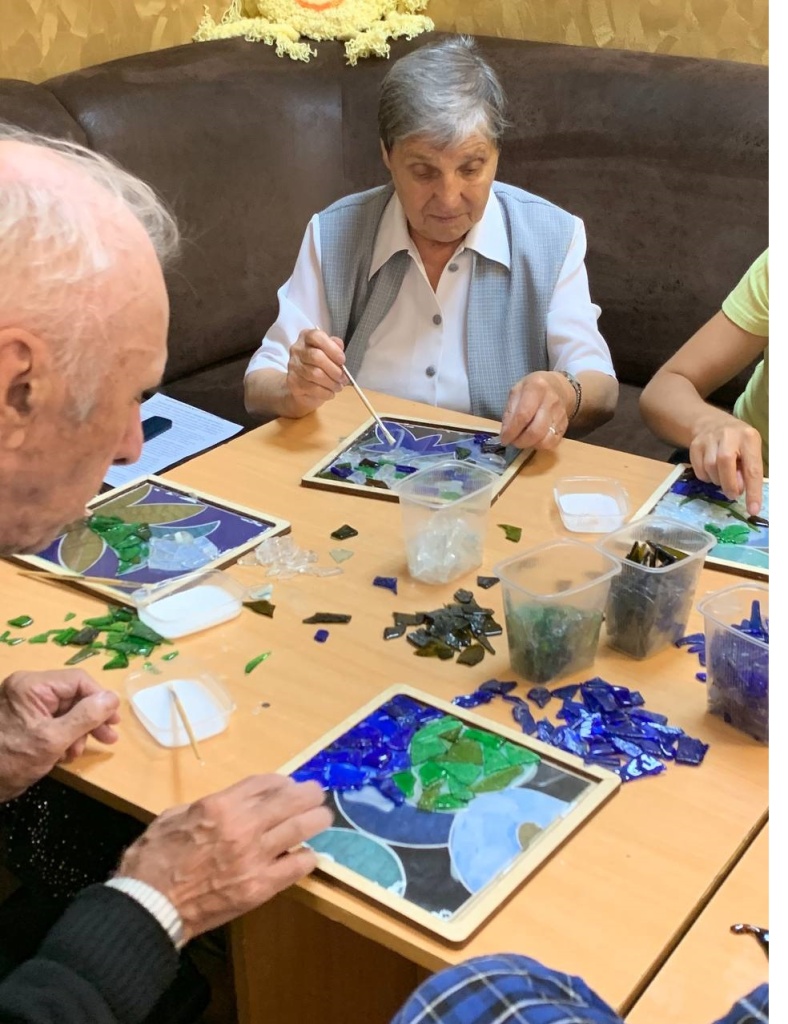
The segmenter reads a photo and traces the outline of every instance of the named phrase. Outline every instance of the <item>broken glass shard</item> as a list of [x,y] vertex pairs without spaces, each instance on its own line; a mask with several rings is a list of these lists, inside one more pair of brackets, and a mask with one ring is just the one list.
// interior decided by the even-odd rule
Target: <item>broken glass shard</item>
[[344,524],[344,525],[332,532],[330,535],[333,539],[340,540],[345,540],[354,537],[358,535],[358,531],[348,524]]
[[302,620],[303,624],[345,624],[351,621],[351,614],[320,612],[316,612],[311,616]]

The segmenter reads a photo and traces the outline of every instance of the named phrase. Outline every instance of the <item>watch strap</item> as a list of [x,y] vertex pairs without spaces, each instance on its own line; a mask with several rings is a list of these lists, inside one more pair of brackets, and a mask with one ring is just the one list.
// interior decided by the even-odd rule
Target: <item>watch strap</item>
[[582,399],[582,386],[579,380],[570,372],[562,369],[557,371],[566,378],[572,387],[575,393],[575,402],[574,409],[568,417],[570,423],[576,416],[580,407]]

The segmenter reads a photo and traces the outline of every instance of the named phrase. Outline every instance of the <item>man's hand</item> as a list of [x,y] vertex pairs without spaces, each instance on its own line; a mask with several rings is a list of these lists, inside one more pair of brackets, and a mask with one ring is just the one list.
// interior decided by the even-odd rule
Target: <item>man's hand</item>
[[735,499],[744,493],[747,510],[750,515],[757,515],[761,509],[763,477],[762,444],[760,435],[754,427],[721,410],[710,408],[709,414],[698,420],[689,448],[691,464],[696,475],[701,480],[713,483],[720,487],[728,498]]
[[575,391],[564,376],[553,371],[536,371],[524,377],[511,389],[502,421],[501,443],[523,448],[551,449],[557,447],[568,426],[568,409],[574,409]]
[[317,329],[302,331],[290,350],[286,381],[286,387],[291,399],[301,413],[314,410],[340,392],[343,387],[344,346],[342,340]]
[[264,903],[311,872],[317,863],[314,852],[299,845],[330,826],[333,814],[323,805],[325,793],[316,782],[299,783],[280,775],[252,776],[226,789],[187,806],[164,812],[126,852],[117,874],[146,882],[167,897],[181,915],[187,940],[223,924]]
[[0,687],[0,803],[17,796],[48,773],[57,762],[67,762],[83,753],[89,735],[108,745],[117,741],[117,734],[113,727],[120,720],[117,711],[119,700],[115,694],[101,688],[83,671],[78,668],[41,672],[17,672],[8,677]]

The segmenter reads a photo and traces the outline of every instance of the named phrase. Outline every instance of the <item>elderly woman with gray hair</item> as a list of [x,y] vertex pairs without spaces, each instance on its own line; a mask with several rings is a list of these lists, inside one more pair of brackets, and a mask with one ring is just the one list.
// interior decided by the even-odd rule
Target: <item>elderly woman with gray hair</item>
[[599,308],[591,302],[584,263],[585,235],[582,221],[543,199],[495,180],[505,122],[505,98],[498,78],[469,39],[454,37],[415,50],[395,63],[382,83],[378,115],[382,158],[391,175],[391,184],[347,197],[311,218],[290,280],[279,290],[279,315],[248,366],[245,382],[247,410],[265,417],[302,417],[333,397],[346,385],[345,365],[363,387],[502,421],[501,440],[519,447],[554,448],[571,424],[574,433],[583,433],[612,417],[619,392],[608,348],[597,328]]

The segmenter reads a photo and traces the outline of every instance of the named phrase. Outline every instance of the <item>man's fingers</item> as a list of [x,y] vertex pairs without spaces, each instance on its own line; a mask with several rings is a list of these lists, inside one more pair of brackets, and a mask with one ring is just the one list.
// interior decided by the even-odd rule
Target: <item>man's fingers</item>
[[333,822],[333,815],[327,806],[319,806],[303,813],[292,816],[277,826],[267,831],[261,841],[261,845],[271,859],[276,859],[290,850],[297,848],[303,843],[331,826]]
[[52,720],[47,726],[53,742],[65,751],[75,743],[101,727],[111,717],[116,714],[119,702],[117,695],[109,691],[103,691],[84,697],[66,713]]
[[266,880],[278,891],[282,891],[301,880],[312,872],[317,865],[317,857],[313,850],[306,847],[302,847],[285,854],[270,865],[266,873]]

